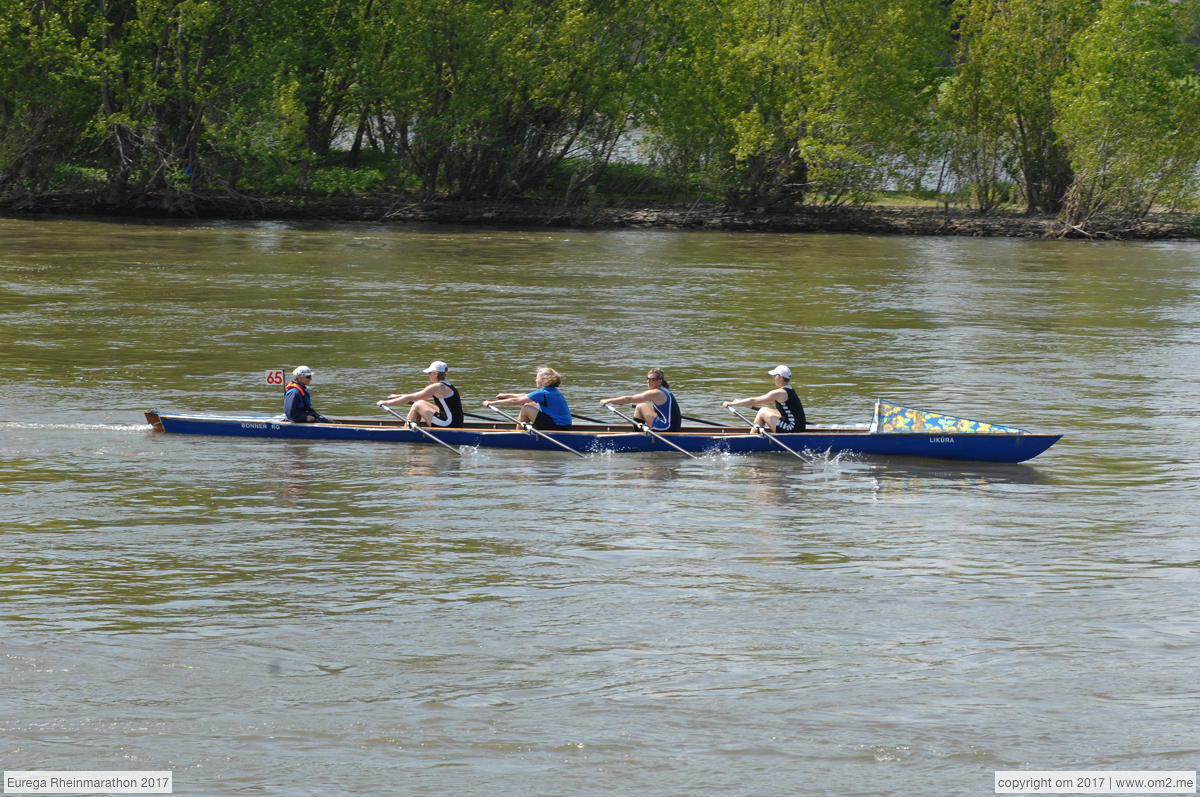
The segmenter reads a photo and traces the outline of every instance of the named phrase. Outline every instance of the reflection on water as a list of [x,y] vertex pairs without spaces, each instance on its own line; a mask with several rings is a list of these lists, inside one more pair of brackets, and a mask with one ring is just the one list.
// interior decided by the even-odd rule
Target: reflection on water
[[911,490],[917,492],[929,489],[952,487],[985,487],[991,485],[1025,485],[1048,484],[1052,481],[1035,466],[1024,464],[1000,463],[971,463],[953,464],[937,461],[907,461],[903,458],[891,458],[884,461],[864,458],[860,463],[877,485],[876,492],[894,492],[901,493]]
[[[1193,245],[642,232],[493,231],[344,225],[119,223],[0,220],[0,501],[0,620],[1,726],[8,769],[175,769],[177,794],[378,792],[524,794],[971,793],[1001,768],[1184,769],[1194,738],[1197,488],[1200,257]],[[867,422],[874,397],[1067,436],[1033,463],[1006,465],[827,455],[619,455],[465,449],[460,457],[436,446],[184,438],[147,432],[142,409],[278,413],[279,391],[262,384],[264,368],[313,365],[315,403],[324,413],[373,416],[379,395],[418,387],[432,358],[446,359],[468,403],[528,383],[537,365],[555,365],[574,408],[636,388],[647,367],[665,367],[687,414],[720,419],[720,401],[769,388],[768,368],[787,362],[815,422]]]

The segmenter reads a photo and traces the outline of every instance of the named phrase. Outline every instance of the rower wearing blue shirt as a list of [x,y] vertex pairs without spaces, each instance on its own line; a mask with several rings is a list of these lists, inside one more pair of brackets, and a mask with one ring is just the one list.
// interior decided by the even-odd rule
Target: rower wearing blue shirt
[[482,402],[484,407],[499,406],[521,406],[518,421],[530,424],[536,429],[549,430],[569,428],[572,424],[571,415],[567,401],[558,388],[561,382],[561,375],[552,368],[544,367],[538,369],[535,378],[537,389],[527,394],[510,393],[505,392],[497,394],[495,399]]
[[286,385],[283,402],[284,413],[289,420],[297,423],[318,422],[329,422],[313,409],[309,388],[314,372],[310,367],[302,365],[294,369],[292,373],[292,380]]
[[613,397],[599,401],[600,406],[628,404],[635,404],[634,417],[643,424],[655,431],[678,431],[682,420],[681,411],[665,377],[664,370],[652,367],[646,374],[647,389],[639,393]]

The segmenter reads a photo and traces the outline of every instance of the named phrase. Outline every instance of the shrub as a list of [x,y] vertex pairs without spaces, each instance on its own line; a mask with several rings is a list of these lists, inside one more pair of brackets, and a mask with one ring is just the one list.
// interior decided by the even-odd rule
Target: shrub
[[309,193],[325,196],[347,195],[383,189],[385,183],[384,175],[380,170],[370,167],[349,168],[345,167],[325,167],[314,170],[310,176],[308,187]]
[[61,163],[55,165],[49,186],[51,190],[77,191],[84,190],[97,190],[106,186],[107,174],[105,169]]

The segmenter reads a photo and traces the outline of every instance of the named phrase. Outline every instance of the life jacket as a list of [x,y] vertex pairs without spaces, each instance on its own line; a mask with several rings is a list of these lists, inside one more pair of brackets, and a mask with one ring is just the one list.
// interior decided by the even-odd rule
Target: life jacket
[[[286,396],[288,391],[295,389],[299,395],[299,400],[293,408],[293,414],[300,415],[303,420],[307,420],[308,416],[312,410],[311,398],[308,390],[302,385],[294,381],[290,381],[285,388],[285,412],[287,403]],[[296,422],[297,418],[289,416],[290,419]]]
[[297,389],[303,398],[303,403],[305,407],[311,407],[311,401],[308,390],[302,385],[294,381],[290,381],[285,387],[285,394],[288,390]]

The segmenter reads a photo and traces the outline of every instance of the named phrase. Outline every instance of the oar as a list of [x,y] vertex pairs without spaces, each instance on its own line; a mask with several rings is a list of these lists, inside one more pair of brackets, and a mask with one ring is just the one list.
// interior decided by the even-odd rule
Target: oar
[[804,457],[788,446],[764,427],[755,423],[739,413],[735,407],[730,406],[726,408],[733,414],[741,419],[759,433],[771,440],[790,453],[800,459],[807,461]]
[[490,409],[513,422],[520,427],[533,434],[537,435],[566,450],[581,457],[586,457],[586,455],[555,439],[533,427],[533,425],[522,421],[500,410],[493,406],[489,406]]
[[609,425],[608,422],[573,413],[571,413],[572,417],[590,423],[602,425]]
[[616,409],[612,404],[606,404],[605,408],[632,424],[636,428],[648,434],[689,457],[695,459],[700,458],[695,455],[650,429],[647,425],[630,418]]
[[686,420],[718,427],[725,428],[725,425],[717,422],[691,416],[681,415],[682,419]]
[[405,422],[408,428],[417,430],[427,437],[448,449],[457,455],[462,456],[462,452],[439,438],[423,428],[418,424],[405,418],[393,410],[388,405],[383,405],[381,408]]

